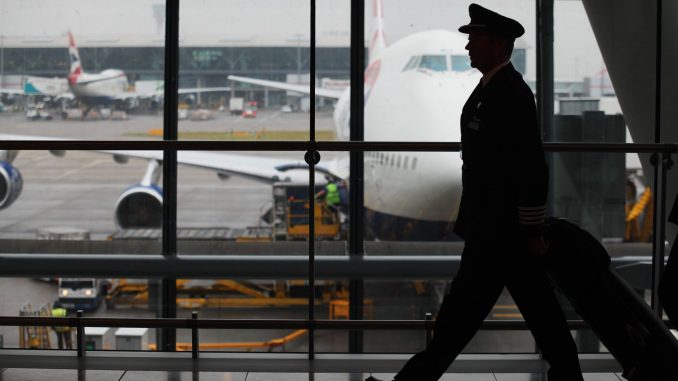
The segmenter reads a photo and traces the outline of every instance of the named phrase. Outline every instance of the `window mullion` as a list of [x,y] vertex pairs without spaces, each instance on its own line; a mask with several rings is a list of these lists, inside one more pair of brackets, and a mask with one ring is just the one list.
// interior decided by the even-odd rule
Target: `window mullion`
[[[164,131],[163,140],[168,141],[175,141],[178,137],[178,87],[179,43],[179,0],[166,0],[165,52],[164,89]],[[163,205],[162,228],[162,256],[176,256],[177,252],[176,231],[177,203],[177,150],[165,149],[163,153]],[[176,278],[163,278],[161,287],[160,310],[162,318],[176,318]],[[165,351],[174,351],[176,346],[176,329],[161,329],[159,347]]]

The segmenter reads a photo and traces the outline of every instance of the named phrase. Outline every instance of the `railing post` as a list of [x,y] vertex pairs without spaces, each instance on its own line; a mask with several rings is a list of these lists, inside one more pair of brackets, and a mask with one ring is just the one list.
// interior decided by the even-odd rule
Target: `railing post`
[[426,325],[425,332],[425,339],[426,347],[428,347],[432,339],[432,330],[429,323],[432,321],[432,314],[430,313],[426,313],[425,316]]
[[191,329],[192,333],[192,358],[196,360],[199,356],[199,332],[197,326],[198,312],[193,310],[192,315],[192,325]]
[[86,350],[84,342],[84,328],[82,324],[83,310],[77,310],[76,317],[77,315],[76,322],[76,339],[77,353],[77,357],[81,358],[85,357]]

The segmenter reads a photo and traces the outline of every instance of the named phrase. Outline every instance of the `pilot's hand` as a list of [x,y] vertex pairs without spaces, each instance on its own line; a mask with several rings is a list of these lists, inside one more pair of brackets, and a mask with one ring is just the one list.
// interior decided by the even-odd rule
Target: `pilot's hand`
[[528,248],[531,253],[536,256],[541,256],[545,255],[548,250],[549,246],[548,242],[544,240],[542,236],[531,238],[528,239]]

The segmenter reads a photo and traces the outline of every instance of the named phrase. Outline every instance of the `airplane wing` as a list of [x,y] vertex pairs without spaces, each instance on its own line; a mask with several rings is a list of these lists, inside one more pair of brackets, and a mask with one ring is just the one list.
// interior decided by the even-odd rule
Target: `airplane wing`
[[229,87],[212,87],[208,88],[179,88],[178,91],[179,94],[199,93],[216,92],[226,92],[231,90],[231,88]]
[[[233,175],[245,177],[267,183],[272,183],[280,181],[291,182],[308,182],[308,175],[306,171],[296,171],[292,169],[304,169],[309,168],[303,160],[295,161],[288,158],[264,157],[257,155],[237,154],[229,153],[198,151],[178,151],[176,160],[179,164],[192,166],[216,171],[219,175]],[[132,157],[162,161],[162,151],[96,151],[109,154],[119,157]]]
[[12,89],[0,88],[0,94],[15,95],[21,95],[25,94],[23,90],[21,89]]
[[[179,164],[197,167],[215,171],[220,175],[234,175],[248,178],[267,183],[272,183],[280,181],[304,183],[308,181],[307,164],[302,160],[294,160],[289,158],[231,153],[203,151],[178,151],[177,160]],[[117,162],[124,163],[128,157],[162,161],[163,157],[163,151],[116,151],[102,150],[97,152],[111,155]],[[346,179],[348,172],[348,162],[343,157],[329,162],[327,166],[321,165],[316,166],[316,171],[332,177]],[[68,139],[8,134],[0,134],[0,140],[66,140]],[[60,151],[49,151],[56,156],[63,156],[66,152]]]
[[[272,88],[296,92],[304,94],[310,95],[310,86],[292,84],[274,81],[251,78],[229,75],[227,79],[234,81]],[[315,95],[321,97],[333,99],[339,99],[344,91],[320,88],[315,88]]]

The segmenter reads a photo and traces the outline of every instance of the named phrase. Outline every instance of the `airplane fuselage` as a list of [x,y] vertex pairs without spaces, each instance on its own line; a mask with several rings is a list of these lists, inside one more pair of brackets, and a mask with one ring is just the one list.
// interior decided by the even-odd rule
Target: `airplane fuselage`
[[[436,30],[410,35],[388,47],[381,56],[373,60],[379,68],[377,73],[366,71],[365,98],[365,141],[414,141],[457,142],[461,140],[459,123],[462,106],[482,76],[477,70],[451,62],[455,58],[461,60],[467,57],[465,36],[450,31]],[[365,204],[368,222],[378,239],[454,239],[451,230],[457,215],[461,192],[461,173],[462,161],[459,152],[365,152]],[[338,101],[334,116],[338,138],[348,140],[349,90]],[[442,66],[420,64],[423,60],[416,57],[424,57],[431,62],[437,56]]]
[[117,96],[128,90],[129,86],[126,75],[122,70],[112,69],[108,69],[96,74],[84,73],[80,74],[76,79],[69,82],[71,90],[76,98],[88,105],[109,105],[115,102]]

